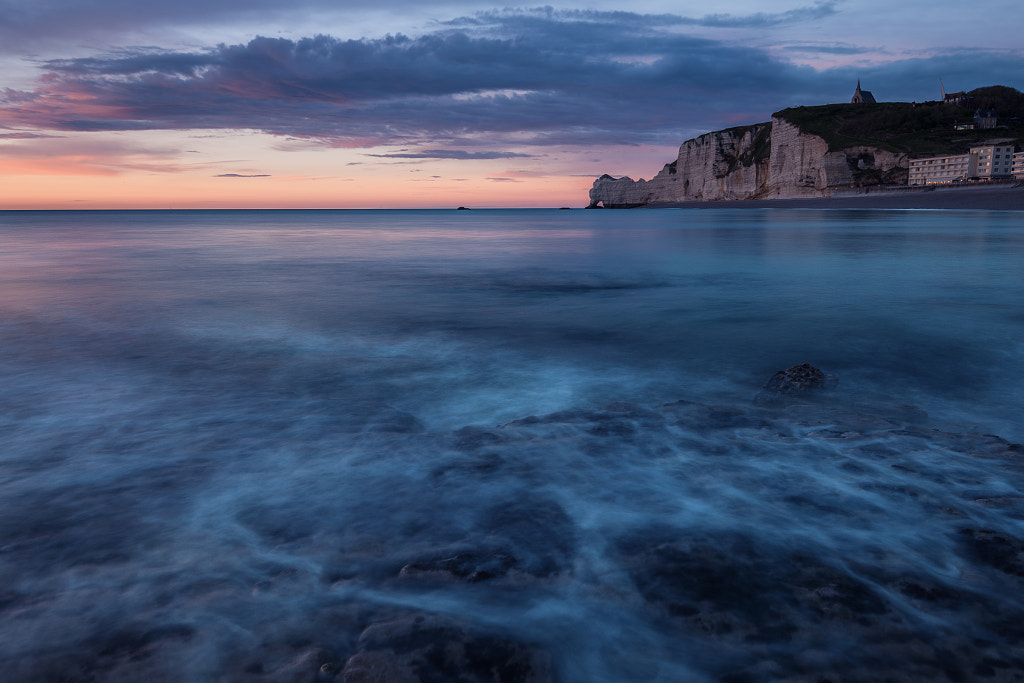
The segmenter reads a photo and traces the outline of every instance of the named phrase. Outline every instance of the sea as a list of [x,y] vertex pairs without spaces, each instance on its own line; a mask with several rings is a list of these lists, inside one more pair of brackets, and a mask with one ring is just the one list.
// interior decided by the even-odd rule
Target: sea
[[[670,210],[0,211],[0,670],[3,681],[701,681],[1022,680],[1024,674],[1024,213],[1011,211],[759,209]],[[775,373],[806,362],[828,376],[822,387],[789,395],[763,389]]]

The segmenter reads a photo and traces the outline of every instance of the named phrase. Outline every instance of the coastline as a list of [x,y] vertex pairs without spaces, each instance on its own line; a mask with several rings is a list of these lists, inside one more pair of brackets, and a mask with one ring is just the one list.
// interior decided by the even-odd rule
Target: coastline
[[738,209],[769,208],[804,209],[843,209],[972,210],[1024,211],[1024,182],[1011,185],[950,187],[931,186],[927,189],[885,190],[860,194],[845,194],[824,198],[764,199],[674,202],[653,203],[636,208],[653,209]]

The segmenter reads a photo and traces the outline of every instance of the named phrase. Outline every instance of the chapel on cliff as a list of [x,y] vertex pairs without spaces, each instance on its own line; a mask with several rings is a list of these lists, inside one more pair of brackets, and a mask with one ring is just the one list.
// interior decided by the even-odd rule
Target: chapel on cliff
[[870,91],[861,90],[861,85],[859,79],[858,80],[856,89],[850,103],[856,104],[869,103],[873,104],[877,102]]

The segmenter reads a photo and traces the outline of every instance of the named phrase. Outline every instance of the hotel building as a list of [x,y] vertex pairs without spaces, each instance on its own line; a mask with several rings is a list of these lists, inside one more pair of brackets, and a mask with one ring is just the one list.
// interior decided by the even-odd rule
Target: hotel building
[[1012,161],[1012,174],[1015,180],[1024,180],[1024,152],[1019,152],[1014,155]]
[[918,185],[941,184],[971,180],[986,180],[1011,177],[1014,172],[1014,147],[1003,145],[973,146],[967,154],[961,154],[909,159],[909,185]]

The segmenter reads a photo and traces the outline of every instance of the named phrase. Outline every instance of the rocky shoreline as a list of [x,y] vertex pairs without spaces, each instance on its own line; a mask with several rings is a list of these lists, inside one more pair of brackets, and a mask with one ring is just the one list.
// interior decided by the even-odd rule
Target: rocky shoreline
[[[1024,541],[1006,531],[1024,518],[1024,498],[963,497],[947,487],[949,474],[973,479],[992,466],[1015,479],[1024,475],[1024,448],[993,436],[943,432],[926,426],[927,416],[910,406],[850,407],[834,402],[835,379],[806,364],[776,373],[750,406],[722,406],[682,401],[649,408],[624,403],[521,419],[492,429],[469,427],[454,432],[451,446],[465,457],[435,472],[439,480],[471,474],[482,484],[505,473],[531,470],[529,453],[572,438],[594,466],[614,466],[619,441],[649,440],[648,459],[666,458],[661,437],[684,441],[704,459],[682,487],[724,487],[718,505],[729,505],[728,484],[755,475],[765,447],[788,457],[803,483],[763,480],[759,495],[776,498],[788,508],[785,534],[759,529],[758,523],[679,526],[670,522],[623,530],[607,539],[607,556],[615,570],[589,576],[578,556],[581,534],[561,502],[544,497],[541,472],[533,472],[537,492],[515,510],[491,516],[485,535],[490,546],[437,548],[432,556],[408,564],[390,581],[448,591],[470,591],[483,584],[511,595],[559,590],[576,583],[581,603],[601,596],[640,616],[676,642],[689,661],[686,680],[747,681],[1024,681],[1024,659],[1017,646],[1024,638]],[[572,657],[553,643],[523,641],[451,616],[412,611],[369,624],[348,662],[324,664],[318,679],[354,683],[443,680],[540,682],[581,679],[565,661]],[[619,653],[619,680],[666,680],[664,654]],[[913,556],[885,543],[885,524],[913,529],[889,516],[898,509],[922,521]],[[839,552],[823,537],[791,522],[803,517],[810,526],[829,521],[868,538]],[[850,492],[815,490],[807,473],[832,468],[849,476]],[[933,459],[962,464],[941,474]]]
[[[1024,496],[1024,446],[988,434],[934,428],[925,412],[912,406],[844,403],[841,379],[805,363],[778,372],[747,402],[719,404],[682,400],[650,406],[616,402],[430,435],[412,419],[388,419],[364,439],[381,439],[402,451],[431,454],[407,462],[426,485],[394,504],[407,518],[393,536],[356,544],[328,524],[307,537],[268,506],[252,532],[265,536],[276,553],[287,551],[307,561],[269,564],[265,572],[166,592],[166,600],[125,623],[98,624],[95,635],[61,651],[28,653],[9,680],[164,680],[170,662],[192,662],[218,621],[195,618],[214,597],[237,588],[242,606],[292,604],[252,633],[248,650],[237,649],[196,680],[404,683],[452,681],[500,683],[710,681],[862,682],[1024,681]],[[34,609],[33,597],[11,594],[3,598],[21,614]]]

